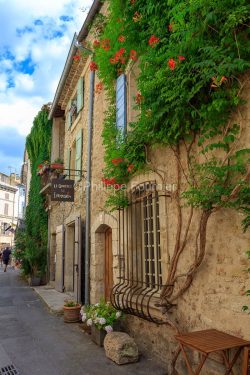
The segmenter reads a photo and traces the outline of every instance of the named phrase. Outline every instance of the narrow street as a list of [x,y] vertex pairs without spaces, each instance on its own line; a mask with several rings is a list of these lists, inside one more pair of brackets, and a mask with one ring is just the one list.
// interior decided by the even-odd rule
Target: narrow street
[[[19,272],[9,269],[6,274],[0,266],[0,374],[3,374],[2,369],[8,365],[13,365],[18,371],[19,375],[76,375],[80,374],[89,375],[116,375],[123,374],[129,375],[144,374],[164,375],[164,371],[158,367],[150,360],[143,358],[138,363],[129,365],[119,366],[106,358],[103,348],[99,348],[91,341],[90,337],[80,330],[78,324],[65,324],[62,317],[55,316],[49,313],[46,307],[33,290],[25,282],[20,279]],[[7,372],[6,374],[16,374],[16,372]]]

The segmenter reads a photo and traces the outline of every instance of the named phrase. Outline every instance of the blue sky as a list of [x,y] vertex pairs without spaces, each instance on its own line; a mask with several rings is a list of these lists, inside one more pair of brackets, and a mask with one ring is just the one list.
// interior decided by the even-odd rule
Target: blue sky
[[9,173],[11,168],[12,172],[20,173],[24,149],[25,139],[32,125],[33,119],[43,104],[53,100],[58,83],[74,33],[79,31],[93,0],[0,0],[0,134],[0,172]]

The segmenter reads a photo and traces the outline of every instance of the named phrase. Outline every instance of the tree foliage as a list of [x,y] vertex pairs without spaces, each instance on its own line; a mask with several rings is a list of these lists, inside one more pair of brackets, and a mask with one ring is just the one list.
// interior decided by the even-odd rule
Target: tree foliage
[[33,125],[31,131],[26,140],[26,147],[31,164],[31,177],[28,204],[26,208],[25,219],[25,231],[23,232],[17,233],[16,247],[19,252],[19,257],[22,261],[22,267],[25,274],[34,274],[38,272],[45,273],[46,269],[47,243],[48,229],[47,231],[48,220],[44,205],[44,197],[40,193],[41,187],[40,176],[37,175],[38,164],[50,159],[51,127],[51,121],[48,120],[48,115],[49,107],[45,105],[39,112],[33,121]]

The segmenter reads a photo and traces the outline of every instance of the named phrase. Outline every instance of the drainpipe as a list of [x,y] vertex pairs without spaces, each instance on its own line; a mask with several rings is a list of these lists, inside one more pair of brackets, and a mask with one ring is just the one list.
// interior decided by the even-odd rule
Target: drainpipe
[[85,305],[90,304],[90,266],[89,262],[90,258],[90,210],[91,188],[91,166],[92,144],[92,139],[93,117],[94,95],[94,91],[95,71],[90,71],[90,94],[89,105],[88,128],[88,136],[87,159],[87,164],[86,187],[86,208],[85,237],[85,301]]

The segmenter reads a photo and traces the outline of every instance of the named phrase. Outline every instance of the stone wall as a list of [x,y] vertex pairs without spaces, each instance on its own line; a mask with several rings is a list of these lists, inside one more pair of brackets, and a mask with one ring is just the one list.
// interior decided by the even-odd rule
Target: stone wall
[[[250,340],[249,316],[242,312],[242,305],[249,303],[244,294],[245,290],[249,288],[249,275],[244,271],[247,267],[247,259],[245,253],[249,247],[249,230],[243,234],[241,226],[242,215],[232,210],[222,209],[212,215],[208,221],[206,255],[203,263],[199,268],[191,286],[185,294],[176,301],[177,305],[169,316],[182,332],[214,328]],[[129,315],[124,325],[125,329],[134,336],[142,352],[148,356],[160,360],[170,370],[170,364],[176,345],[174,337],[174,331],[166,325],[160,326]],[[103,224],[107,225],[116,230],[116,213],[112,213],[113,221],[107,220],[107,214],[103,208],[106,196],[104,189],[92,191],[91,220],[92,225],[91,238],[91,302],[96,302],[101,295],[103,279],[100,275],[104,250],[103,240],[97,232],[102,232]],[[102,130],[103,110],[105,106],[105,96],[103,92],[95,98],[95,104],[92,167],[92,179],[94,186],[100,184],[104,166],[103,157],[104,153],[101,135]],[[174,248],[177,222],[177,214],[175,202],[171,198],[167,198],[166,210],[161,212],[162,229],[161,238],[164,268],[167,272],[168,263]],[[163,147],[159,147],[149,151],[149,159],[153,168],[164,171],[165,183],[173,190],[176,185],[176,162],[172,151]],[[250,87],[249,82],[244,89],[244,93],[247,103],[240,108],[240,114],[234,121],[242,124],[241,147],[250,147]],[[197,209],[194,216],[187,247],[180,262],[179,268],[184,270],[191,261],[194,251],[194,234],[198,224],[199,212]],[[214,375],[222,372],[220,359],[216,357],[208,362],[204,370],[204,374]],[[160,184],[159,176],[152,172],[143,175],[137,176],[131,181],[131,186],[141,182],[154,179]],[[184,213],[184,224],[186,226],[189,208],[185,208]],[[113,250],[114,260],[117,252],[117,246],[114,242]],[[197,362],[198,358],[194,356],[193,361]],[[182,366],[181,374],[186,373]],[[136,116],[133,112],[130,117]],[[182,177],[182,186],[185,181]],[[117,274],[115,268],[113,274]]]

